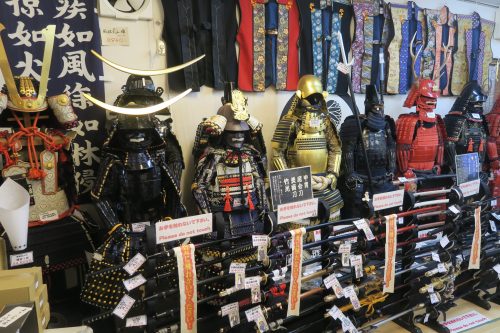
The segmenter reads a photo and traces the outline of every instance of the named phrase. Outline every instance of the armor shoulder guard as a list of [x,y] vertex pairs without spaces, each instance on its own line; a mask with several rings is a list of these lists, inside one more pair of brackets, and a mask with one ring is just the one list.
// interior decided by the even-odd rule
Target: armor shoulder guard
[[458,141],[461,131],[466,121],[466,117],[461,115],[451,114],[447,114],[444,118],[444,125],[446,133],[446,136],[449,141]]
[[275,130],[273,137],[271,141],[279,144],[285,146],[287,145],[293,129],[295,121],[295,117],[289,114],[286,114],[285,116],[280,119]]
[[91,197],[95,200],[99,200],[105,187],[112,168],[116,164],[121,163],[119,157],[113,154],[109,153],[103,153],[104,158],[101,161],[99,168],[98,177],[94,186],[91,192]]
[[67,93],[66,93],[55,96],[47,97],[48,104],[53,111],[54,115],[59,123],[66,129],[70,129],[78,126],[78,118],[72,107],[71,100]]
[[359,135],[359,130],[357,125],[357,121],[355,116],[351,115],[346,118],[342,124],[340,130],[340,137],[342,141],[342,142],[346,142],[350,141],[357,140],[357,139]]
[[415,128],[418,121],[418,116],[413,113],[411,114],[406,114],[400,115],[396,122],[396,135],[398,144],[405,144],[410,145],[413,143],[414,135]]
[[500,114],[495,114],[491,113],[487,115],[486,114],[487,123],[488,121],[489,131],[490,135],[496,138],[500,135]]
[[396,124],[393,118],[387,115],[385,117],[386,124],[386,128],[388,128],[394,140],[396,140]]
[[7,107],[8,97],[8,96],[0,92],[0,114],[1,114],[3,110]]

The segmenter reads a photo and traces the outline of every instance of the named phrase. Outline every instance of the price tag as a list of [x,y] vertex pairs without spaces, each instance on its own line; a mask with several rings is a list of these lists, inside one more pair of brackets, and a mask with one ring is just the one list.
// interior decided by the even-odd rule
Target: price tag
[[264,261],[267,257],[267,245],[259,245],[257,248],[257,260],[260,261]]
[[119,318],[124,319],[136,301],[131,297],[127,295],[124,295],[116,307],[113,311],[113,315],[114,314],[119,317]]
[[445,235],[441,238],[440,243],[441,247],[444,248],[450,243],[450,242],[447,235]]
[[455,205],[453,205],[449,207],[449,210],[453,213],[455,214],[459,214],[460,213],[460,209]]
[[497,205],[497,199],[492,199],[490,203],[491,206],[493,207]]
[[245,313],[248,322],[252,322],[252,321],[256,323],[258,331],[261,332],[265,332],[269,330],[269,327],[266,321],[261,308],[260,306],[256,306],[256,307],[246,310]]
[[427,287],[427,291],[429,294],[434,293],[434,289],[433,285],[428,285]]
[[332,288],[337,298],[338,299],[344,297],[343,290],[343,289],[335,274],[331,274],[330,276],[326,277],[323,281],[324,284],[327,289]]
[[31,308],[29,307],[16,306],[16,307],[12,309],[1,317],[0,318],[0,326],[1,328],[5,328],[9,326],[20,318],[27,313],[31,312]]
[[349,267],[349,263],[351,247],[351,243],[344,243],[339,246],[339,250],[337,251],[341,254],[342,262],[342,266],[345,267]]
[[495,232],[496,234],[497,230],[497,229],[495,221],[490,220],[489,223],[490,221],[490,225],[492,232]]
[[437,293],[431,293],[430,296],[431,304],[434,304],[439,303],[440,299],[439,294]]
[[441,262],[439,254],[436,252],[432,252],[432,260],[436,261],[437,262]]
[[430,315],[430,313],[426,313],[426,314],[423,320],[424,323],[427,323]]
[[314,235],[314,238],[315,242],[320,241],[321,239],[321,230],[315,230],[313,231]]
[[10,255],[10,266],[13,267],[29,264],[34,262],[33,255],[33,251],[28,251],[30,252],[26,252],[17,254]]
[[353,309],[356,310],[360,309],[361,307],[359,300],[356,293],[355,292],[353,284],[343,289],[344,296],[349,298],[353,306]]
[[431,119],[435,118],[435,113],[433,112],[427,112],[427,117],[429,118],[433,118]]
[[266,235],[252,235],[252,243],[254,247],[261,246],[263,245],[267,247],[268,241],[268,236]]
[[245,289],[250,289],[256,287],[260,287],[261,277],[259,276],[253,276],[251,277],[246,277],[244,283]]
[[224,316],[228,316],[230,324],[230,328],[240,324],[239,307],[239,306],[238,302],[234,302],[221,307],[221,315]]
[[150,222],[139,222],[135,223],[132,223],[131,228],[133,233],[134,232],[144,232],[146,227],[146,226],[150,226]]
[[147,316],[145,315],[138,315],[140,316],[131,317],[126,319],[126,327],[134,327],[143,326],[147,325]]
[[399,217],[398,220],[398,224],[400,225],[404,224],[404,217]]
[[129,261],[123,268],[129,275],[133,275],[142,265],[146,260],[146,259],[141,253],[137,253],[134,257],[132,257]]
[[341,310],[338,307],[334,305],[328,312],[330,316],[334,319],[338,319],[343,317],[345,316]]
[[444,263],[439,263],[437,267],[438,268],[438,272],[441,273],[446,273],[447,271],[446,267]]
[[372,232],[366,219],[361,219],[353,222],[357,229],[363,231],[365,235],[367,240],[371,241],[371,240],[375,239],[375,237]]
[[348,332],[352,333],[358,333],[358,332],[354,325],[348,317],[345,316],[341,318],[342,328],[344,332],[350,331]]
[[128,291],[130,291],[142,285],[146,282],[146,280],[142,274],[140,274],[128,279],[123,281],[123,283],[125,287]]
[[475,113],[471,113],[472,117],[475,119],[481,119],[481,116],[479,114]]
[[404,183],[408,181],[409,180],[405,177],[398,177],[398,180],[402,183]]
[[353,267],[355,271],[355,277],[358,279],[362,277],[363,276],[362,261],[362,255],[351,255],[350,259],[351,263],[351,267]]
[[260,303],[261,301],[261,297],[260,286],[256,286],[251,288],[251,298],[252,304]]
[[285,279],[286,273],[288,269],[287,267],[282,267],[284,268],[274,270],[272,271],[273,273],[273,278],[272,276],[273,281],[278,282],[284,279]]
[[53,221],[58,219],[59,217],[57,210],[53,210],[39,214],[39,217],[40,221],[45,222]]

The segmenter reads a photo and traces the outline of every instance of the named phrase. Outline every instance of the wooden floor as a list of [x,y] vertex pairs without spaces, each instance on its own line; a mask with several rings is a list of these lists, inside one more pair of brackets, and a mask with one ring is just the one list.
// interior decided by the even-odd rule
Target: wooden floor
[[[456,302],[458,306],[451,309],[447,312],[447,320],[461,315],[471,311],[476,311],[490,319],[486,324],[461,332],[476,333],[500,333],[500,305],[493,303],[491,309],[487,311],[473,304],[463,300],[459,300]],[[381,327],[377,330],[373,331],[375,333],[385,333],[408,332],[396,324],[391,322]],[[436,333],[433,330],[423,325],[418,324],[423,333]],[[444,319],[441,316],[440,320]]]

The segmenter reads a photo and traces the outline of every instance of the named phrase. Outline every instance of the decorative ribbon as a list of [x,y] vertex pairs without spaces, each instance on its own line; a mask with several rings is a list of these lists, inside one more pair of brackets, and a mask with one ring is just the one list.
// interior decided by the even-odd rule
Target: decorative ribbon
[[180,309],[181,333],[197,333],[197,281],[194,250],[195,248],[193,244],[187,244],[173,249],[177,259],[178,276],[179,280]]
[[386,217],[386,232],[385,255],[384,282],[383,289],[383,293],[394,293],[395,271],[395,263],[397,244],[397,223],[396,225],[397,218],[397,214],[393,214]]
[[481,241],[481,207],[477,207],[474,212],[474,222],[475,226],[472,245],[469,260],[468,269],[480,269]]
[[300,313],[300,301],[301,287],[302,267],[303,237],[306,233],[305,228],[298,228],[290,231],[292,237],[291,240],[292,248],[291,259],[292,257],[291,269],[290,288],[288,297],[288,301],[287,316],[298,316]]

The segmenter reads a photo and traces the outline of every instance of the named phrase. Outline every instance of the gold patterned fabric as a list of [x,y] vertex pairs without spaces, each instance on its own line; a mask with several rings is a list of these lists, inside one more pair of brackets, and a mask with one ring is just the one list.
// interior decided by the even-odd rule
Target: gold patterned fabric
[[253,44],[254,48],[253,53],[253,87],[254,91],[265,91],[265,4],[257,3],[253,3]]
[[288,49],[289,45],[288,44],[289,35],[288,24],[289,18],[287,5],[281,4],[278,5],[279,15],[278,33],[277,40],[278,40],[277,47],[277,73],[276,90],[286,90],[287,80],[288,73],[287,75]]
[[457,23],[458,28],[457,35],[457,46],[459,51],[454,54],[454,66],[452,74],[451,90],[453,95],[460,95],[461,92],[468,80],[467,64],[466,47],[466,36],[465,31],[471,28],[472,22],[472,15],[465,15],[457,14]]
[[401,30],[402,24],[406,18],[407,11],[406,7],[401,7],[390,4],[390,10],[393,24],[394,36],[389,46],[388,52],[389,54],[389,60],[387,84],[387,93],[392,94],[399,94],[399,51],[401,47],[402,41]]

